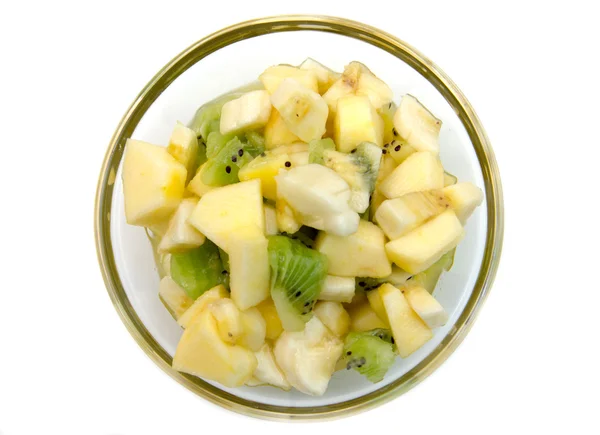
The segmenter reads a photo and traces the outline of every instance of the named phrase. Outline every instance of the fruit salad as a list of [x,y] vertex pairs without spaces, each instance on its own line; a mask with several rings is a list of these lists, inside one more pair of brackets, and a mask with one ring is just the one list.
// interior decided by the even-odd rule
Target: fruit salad
[[161,279],[157,295],[183,331],[172,361],[173,369],[230,387],[265,385],[322,396],[336,370],[350,370],[374,383],[382,381],[391,365],[420,349],[449,318],[434,294],[440,276],[452,266],[454,251],[464,235],[464,224],[483,199],[483,190],[444,171],[439,155],[441,122],[413,95],[402,95],[395,103],[392,89],[360,62],[350,62],[340,74],[309,58],[299,66],[279,65],[268,67],[253,84],[231,92],[201,106],[188,126],[177,122],[166,147],[129,138],[125,150],[123,177],[126,222],[148,229]]

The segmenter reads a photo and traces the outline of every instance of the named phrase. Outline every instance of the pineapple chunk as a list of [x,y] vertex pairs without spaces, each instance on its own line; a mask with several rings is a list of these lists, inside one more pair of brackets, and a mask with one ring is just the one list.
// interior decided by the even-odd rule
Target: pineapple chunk
[[269,94],[273,94],[285,79],[293,79],[301,85],[315,92],[319,91],[317,75],[314,70],[306,69],[302,69],[287,65],[278,65],[267,68],[259,77],[259,79],[262,83]]
[[216,321],[210,310],[204,310],[189,323],[179,342],[174,356],[172,365],[175,370],[196,376],[216,381],[227,387],[237,387],[242,385],[251,378],[257,366],[257,360],[253,352],[239,345],[231,345],[223,342],[219,334]]
[[319,294],[318,299],[328,301],[350,303],[354,297],[355,291],[355,279],[352,277],[344,277],[328,275]]
[[264,227],[265,223],[260,180],[255,179],[214,189],[206,193],[201,197],[188,222],[201,232],[224,251],[229,253],[229,246],[232,240],[247,237],[251,237],[258,234],[264,235]]
[[140,141],[128,139],[126,144],[123,168],[123,185],[125,201],[125,211],[127,223],[132,225],[149,226],[159,223],[169,216],[177,207],[182,199],[187,175],[185,167],[169,154],[165,148]]
[[287,391],[291,389],[291,386],[283,373],[276,363],[271,347],[267,342],[255,354],[258,364],[254,372],[253,377],[257,382],[257,384],[267,384],[275,386]]
[[444,325],[448,320],[448,315],[440,303],[424,288],[420,286],[409,286],[405,291],[405,296],[408,302],[411,307],[429,328],[433,329]]
[[381,184],[379,188],[384,195],[388,198],[396,198],[412,192],[424,191],[444,188],[444,172],[441,163],[437,157],[428,152],[417,152],[411,155],[390,174]]
[[262,194],[266,199],[277,200],[277,187],[275,179],[280,169],[284,169],[286,162],[290,160],[288,154],[277,154],[279,155],[259,156],[240,169],[238,176],[239,176],[240,181],[247,181],[253,179],[261,179]]
[[358,87],[359,77],[361,70],[361,63],[353,62],[347,66],[339,79],[333,83],[323,96],[329,108],[330,114],[334,115],[337,109],[338,99],[348,96],[354,95]]
[[435,263],[444,254],[457,246],[464,235],[464,230],[454,211],[449,209],[411,232],[385,245],[385,249],[390,260],[409,273],[416,274],[426,269]]
[[210,304],[220,299],[227,298],[229,294],[223,285],[219,285],[202,294],[199,298],[195,300],[191,306],[178,318],[178,323],[181,327],[186,328],[194,318],[198,315]]
[[338,337],[342,337],[347,334],[350,324],[350,317],[340,302],[322,301],[317,303],[314,309],[314,313],[325,326]]
[[334,125],[335,130],[334,135],[334,139],[338,150],[344,152],[350,152],[363,142],[371,142],[381,147],[383,146],[383,120],[371,103],[368,97],[364,96],[349,96],[338,99]]
[[397,165],[399,165],[405,161],[410,155],[414,154],[417,150],[411,146],[406,143],[402,138],[396,137],[391,143],[388,149],[391,157],[396,161]]
[[410,306],[402,292],[391,285],[386,283],[377,290],[380,294],[391,328],[392,332],[400,357],[405,358],[410,355],[425,344],[433,335],[430,329],[423,322]]
[[271,106],[269,92],[262,90],[256,90],[245,94],[238,98],[225,103],[221,111],[220,126],[220,133],[223,135],[240,132],[246,130],[252,130],[264,127],[269,119],[271,112]]
[[183,250],[190,249],[201,246],[205,241],[205,236],[190,225],[187,221],[199,201],[194,198],[187,198],[182,200],[177,210],[171,219],[169,226],[158,247],[159,253],[170,252],[175,252]]
[[243,329],[243,333],[237,343],[256,352],[260,350],[265,343],[266,333],[266,322],[259,310],[255,307],[241,312],[241,318]]
[[192,175],[195,168],[198,150],[198,140],[195,132],[178,121],[171,135],[167,149],[170,154],[186,168],[188,176],[188,179]]
[[341,74],[333,71],[315,60],[311,58],[307,58],[300,66],[300,69],[305,70],[313,71],[317,77],[318,87],[318,92],[323,95],[331,86],[341,75]]
[[397,110],[394,116],[394,125],[399,135],[406,140],[409,145],[413,147],[418,151],[424,151],[439,155],[439,144],[438,139],[441,126],[441,121],[433,116],[417,99],[408,94],[403,97]]
[[159,286],[159,297],[173,317],[177,320],[185,313],[194,302],[185,292],[171,277],[166,276],[161,279]]
[[290,131],[277,110],[272,110],[270,117],[265,127],[264,131],[265,147],[269,150],[277,147],[283,145],[291,144],[300,141],[300,139]]
[[394,240],[416,228],[424,222],[446,210],[450,206],[443,192],[439,191],[418,192],[414,192],[401,197],[384,201],[377,210],[376,215],[376,219],[379,226],[390,240]]
[[266,236],[278,234],[278,229],[276,211],[274,207],[270,205],[264,205],[265,225],[265,232]]
[[390,104],[393,98],[393,93],[390,87],[383,81],[367,70],[362,72],[359,77],[358,83],[358,87],[356,91],[356,95],[363,95],[368,97],[376,110],[380,110],[381,108]]
[[206,185],[202,180],[202,176],[203,172],[206,167],[206,163],[201,165],[196,174],[193,178],[189,183],[187,187],[188,191],[200,197],[201,197],[206,193],[216,188],[214,186]]
[[384,249],[385,239],[383,232],[376,225],[364,220],[360,220],[358,229],[354,234],[344,237],[322,232],[318,236],[316,242],[316,249],[327,256],[329,263],[329,273],[340,276],[349,277],[357,277],[355,276],[380,278],[390,275],[392,271],[391,266]]
[[283,327],[278,315],[275,305],[272,299],[270,298],[260,303],[256,308],[260,311],[260,312],[266,323],[266,338],[270,340],[276,340],[283,331]]
[[370,306],[380,319],[386,324],[386,328],[390,328],[389,321],[381,296],[380,292],[378,290],[375,290],[367,292],[367,296],[368,300]]
[[232,344],[236,344],[244,333],[244,329],[242,323],[240,310],[237,307],[229,298],[222,298],[211,303],[206,307],[214,317],[217,323],[217,328],[222,341]]
[[457,216],[463,225],[465,224],[467,220],[478,206],[483,202],[483,193],[481,189],[473,184],[464,182],[445,187],[442,191],[446,197]]
[[248,237],[241,238],[229,244],[230,281],[231,297],[240,310],[245,310],[258,304],[267,298],[270,292],[270,274],[267,245],[269,243],[263,233]]
[[362,332],[380,328],[389,328],[370,306],[368,302],[362,302],[348,307],[348,311],[351,321],[351,330],[357,332]]

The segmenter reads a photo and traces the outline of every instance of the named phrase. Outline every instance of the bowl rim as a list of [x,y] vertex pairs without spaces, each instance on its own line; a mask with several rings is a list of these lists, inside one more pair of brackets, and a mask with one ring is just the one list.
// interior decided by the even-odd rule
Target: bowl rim
[[[460,344],[472,326],[490,290],[498,268],[503,239],[504,217],[502,190],[498,166],[488,138],[470,103],[448,76],[430,60],[399,38],[369,25],[339,17],[312,15],[282,15],[250,20],[230,26],[204,37],[179,54],[157,73],[143,89],[125,113],[111,139],[101,168],[95,200],[94,225],[97,256],[107,291],[115,308],[130,334],[149,357],[166,373],[194,393],[222,407],[248,416],[274,420],[285,419],[289,420],[328,419],[351,415],[385,403],[405,393],[428,376],[444,362]],[[295,407],[270,405],[244,399],[224,391],[198,378],[178,372],[171,368],[172,358],[154,339],[135,312],[120,281],[113,254],[110,226],[110,216],[114,183],[123,153],[125,142],[131,135],[148,108],[175,79],[198,61],[221,48],[239,41],[272,33],[309,30],[332,33],[360,40],[384,50],[408,64],[429,81],[454,109],[466,130],[473,145],[483,174],[487,208],[487,223],[486,246],[479,273],[470,298],[454,326],[435,349],[412,369],[393,382],[368,394],[349,400],[333,404],[311,407]]]

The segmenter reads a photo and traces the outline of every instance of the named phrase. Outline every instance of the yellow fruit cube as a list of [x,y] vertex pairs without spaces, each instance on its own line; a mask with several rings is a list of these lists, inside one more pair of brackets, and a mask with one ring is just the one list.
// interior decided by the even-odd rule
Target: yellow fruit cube
[[167,149],[170,154],[185,167],[188,172],[188,178],[191,177],[195,168],[198,150],[198,143],[196,133],[178,121],[171,135]]
[[199,201],[195,198],[187,198],[182,201],[171,219],[167,230],[158,246],[158,251],[162,253],[169,252],[176,252],[201,246],[205,241],[205,236],[188,223],[187,221]]
[[351,321],[351,330],[357,332],[362,332],[380,328],[386,328],[388,327],[377,315],[367,301],[359,304],[353,304],[347,308]]
[[389,322],[382,299],[380,293],[376,290],[367,292],[367,297],[370,305],[373,310],[377,315],[387,326],[389,329]]
[[257,235],[239,239],[232,241],[229,246],[230,279],[231,297],[240,310],[245,310],[258,304],[267,298],[270,293],[270,270],[267,246],[268,242],[263,233]]
[[277,110],[272,110],[270,117],[264,129],[265,148],[272,149],[282,145],[286,145],[301,141],[300,139],[290,131]]
[[317,76],[313,70],[299,69],[299,68],[287,65],[276,65],[268,68],[259,76],[259,80],[262,82],[266,90],[272,95],[284,79],[290,78],[295,80],[303,86],[315,92],[319,91]]
[[314,313],[329,330],[338,337],[342,337],[346,335],[349,329],[350,323],[350,317],[340,302],[322,301],[317,303],[314,309]]
[[216,188],[205,184],[202,180],[202,174],[206,166],[205,162],[198,170],[196,174],[193,178],[189,183],[187,187],[188,191],[200,197],[201,197],[208,192]]
[[374,108],[367,96],[349,96],[338,99],[334,125],[335,130],[334,135],[334,139],[338,150],[344,152],[350,152],[363,142],[371,142],[381,147],[383,146],[383,121],[381,117]]
[[273,300],[270,298],[260,303],[256,308],[260,311],[260,312],[266,323],[266,338],[272,340],[276,340],[283,331],[283,327],[276,310]]
[[280,169],[284,169],[287,161],[289,161],[289,156],[286,154],[280,154],[276,155],[271,155],[263,157],[259,156],[242,168],[240,170],[238,176],[241,181],[246,181],[254,179],[261,179],[262,194],[266,199],[277,200],[277,187],[275,179],[275,176],[278,175]]
[[189,308],[194,302],[185,292],[171,277],[166,276],[161,279],[159,286],[159,297],[167,309],[176,320],[180,318]]
[[195,300],[191,306],[178,318],[178,324],[185,329],[191,321],[211,303],[220,299],[226,298],[228,297],[228,293],[226,289],[223,285],[219,285],[202,294],[199,298]]

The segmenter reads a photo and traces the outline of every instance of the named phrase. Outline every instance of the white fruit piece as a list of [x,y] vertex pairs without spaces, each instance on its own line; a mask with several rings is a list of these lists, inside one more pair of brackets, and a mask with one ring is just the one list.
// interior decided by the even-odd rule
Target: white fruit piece
[[195,132],[178,121],[172,132],[167,149],[167,151],[186,168],[189,177],[190,179],[195,168],[198,150],[198,140]]
[[323,95],[331,86],[342,74],[335,72],[322,64],[311,58],[307,58],[300,66],[300,69],[312,71],[314,72],[317,78],[318,84],[318,92]]
[[230,298],[222,298],[210,303],[207,307],[217,322],[217,328],[220,336],[223,341],[232,344],[237,343],[244,331],[242,323],[240,311]]
[[427,326],[419,317],[410,306],[402,292],[398,289],[391,285],[386,283],[377,290],[380,294],[387,315],[398,352],[401,358],[406,358],[421,347],[432,338],[433,334]]
[[349,236],[343,237],[321,231],[317,237],[315,247],[328,258],[329,266],[329,273],[340,276],[349,277],[369,277],[380,278],[390,275],[392,270],[385,251],[385,237],[380,228],[368,221],[360,220],[358,230]]
[[159,283],[159,297],[173,317],[177,320],[185,313],[194,302],[177,283],[168,276],[164,276]]
[[347,334],[350,324],[350,317],[340,302],[324,301],[319,301],[314,308],[314,313],[321,321],[332,333],[341,338]]
[[457,216],[463,225],[465,224],[467,220],[478,206],[483,202],[483,191],[472,183],[462,182],[444,188],[442,191],[446,197]]
[[260,180],[255,179],[214,189],[206,193],[201,197],[188,222],[226,252],[229,252],[229,244],[231,240],[256,236],[257,234],[264,235],[264,227],[265,223]]
[[175,370],[203,378],[213,380],[227,387],[237,387],[242,385],[251,378],[257,366],[257,360],[253,352],[239,345],[232,345],[224,342],[219,335],[216,321],[210,310],[204,310],[194,317],[185,330],[178,344],[173,360],[173,366]]
[[264,205],[265,227],[265,233],[267,236],[271,235],[275,235],[279,232],[278,228],[277,221],[276,211],[274,207],[270,205]]
[[277,110],[272,110],[270,117],[264,129],[265,146],[268,151],[282,145],[288,145],[300,141],[300,139],[290,131]]
[[302,85],[293,79],[284,79],[271,96],[271,103],[279,113],[285,124],[291,132],[303,141],[307,143],[312,140],[321,138],[324,134],[326,130],[326,124],[328,116],[328,109],[327,105],[321,96],[314,91]]
[[263,233],[247,237],[231,240],[228,245],[229,251],[231,298],[241,310],[245,310],[258,304],[267,298],[270,292],[269,282],[270,278],[270,273],[267,247],[269,243]]
[[338,99],[355,94],[358,87],[359,78],[361,70],[360,64],[353,62],[346,67],[341,77],[337,79],[323,95],[323,97],[327,104],[331,115],[334,115],[337,109]]
[[446,210],[449,206],[449,202],[441,190],[434,191],[418,192],[410,193],[401,197],[384,201],[379,207],[376,213],[376,220],[379,226],[390,240],[394,240],[416,228],[424,222]]
[[266,334],[266,322],[261,313],[255,306],[251,308],[241,312],[241,317],[243,329],[243,334],[236,343],[256,352],[261,349],[265,342]]
[[296,212],[304,224],[328,231],[334,234],[345,235],[351,234],[358,228],[359,215],[350,209],[348,202],[351,194],[348,184],[334,170],[318,164],[309,164],[281,172],[276,178],[278,195]]
[[433,329],[444,325],[448,320],[448,314],[440,303],[424,288],[420,286],[409,286],[406,289],[404,294],[408,302],[411,307],[429,328]]
[[335,368],[337,361],[341,355],[343,348],[343,343],[328,330],[315,315],[307,324],[303,331],[294,332],[284,331],[275,343],[274,353],[276,361],[288,381],[293,387],[306,394],[320,396],[324,394]]
[[216,187],[207,185],[202,181],[202,174],[206,166],[206,162],[200,166],[196,174],[188,184],[187,189],[190,192],[200,197],[201,197],[208,192],[214,189]]
[[371,307],[369,303],[366,301],[364,302],[355,304],[355,303],[348,307],[348,311],[351,321],[351,330],[355,332],[362,332],[380,328],[387,328],[389,327],[376,313]]
[[268,121],[271,113],[271,107],[270,96],[268,92],[263,90],[249,92],[234,100],[225,103],[221,111],[220,126],[220,131],[222,135],[248,130],[252,130],[264,127]]
[[302,69],[287,65],[278,65],[267,68],[259,77],[259,79],[262,83],[269,94],[273,94],[285,79],[293,79],[301,85],[315,92],[319,91],[317,74],[313,70],[307,69]]
[[283,197],[279,196],[277,199],[275,208],[276,210],[276,215],[277,225],[279,232],[284,233],[292,234],[298,231],[301,227],[302,223],[298,221],[294,211]]
[[199,298],[195,300],[191,306],[178,318],[178,323],[181,327],[186,328],[194,318],[198,315],[210,304],[220,299],[227,298],[229,293],[223,285],[219,285],[202,294]]
[[393,97],[393,93],[390,87],[383,81],[370,72],[366,71],[362,71],[359,77],[358,86],[356,91],[356,95],[363,95],[369,98],[374,108],[378,110],[385,106],[389,105],[392,101]]
[[270,344],[266,343],[255,354],[258,363],[253,375],[253,378],[259,383],[254,385],[269,384],[287,391],[292,387],[277,364],[272,350]]
[[407,234],[384,245],[388,258],[401,268],[410,273],[415,274],[421,272],[431,266],[444,254],[457,246],[464,235],[464,230],[454,211],[449,209]]
[[185,167],[169,154],[165,148],[136,140],[128,139],[126,143],[123,170],[123,184],[125,203],[125,211],[127,223],[131,225],[150,226],[162,221],[174,212],[182,199],[187,175]]
[[397,110],[394,116],[394,126],[400,136],[405,139],[407,143],[418,151],[425,151],[433,153],[437,155],[439,152],[439,134],[441,127],[441,121],[435,117],[413,96],[408,94],[403,97]]
[[346,152],[350,152],[363,142],[371,142],[381,147],[383,146],[383,120],[371,103],[368,97],[364,96],[349,96],[338,99],[334,123],[334,140],[339,151]]
[[382,193],[389,199],[399,197],[414,192],[425,191],[443,188],[444,182],[444,173],[442,165],[438,158],[431,153],[427,152],[417,152],[411,155],[392,172],[381,184],[379,188]]
[[319,300],[338,302],[350,303],[355,293],[355,281],[354,277],[346,277],[327,275],[320,293],[318,297]]
[[158,251],[162,253],[169,252],[176,252],[201,246],[205,241],[205,236],[187,222],[198,202],[197,198],[184,198],[181,202],[171,219],[167,230],[158,246]]

